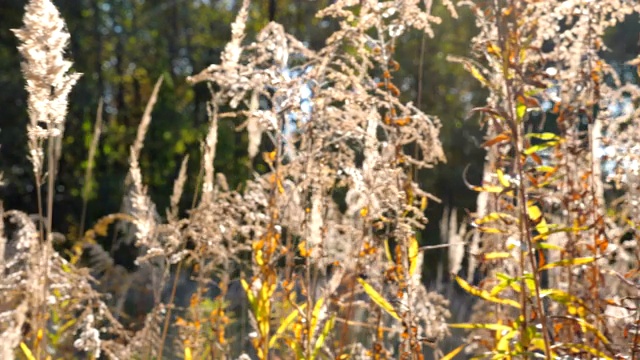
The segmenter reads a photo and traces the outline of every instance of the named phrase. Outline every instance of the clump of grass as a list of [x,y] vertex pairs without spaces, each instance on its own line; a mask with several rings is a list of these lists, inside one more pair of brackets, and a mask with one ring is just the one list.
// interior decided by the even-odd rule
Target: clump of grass
[[[162,80],[153,88],[131,151],[123,213],[106,216],[81,236],[68,263],[51,248],[53,226],[52,195],[66,108],[66,97],[80,75],[66,73],[73,65],[62,57],[70,35],[64,31],[64,23],[51,1],[32,1],[27,4],[24,29],[16,30],[25,60],[23,68],[29,94],[29,146],[44,223],[37,242],[37,224],[20,212],[7,212],[5,216],[18,222],[15,239],[3,240],[2,254],[13,243],[21,261],[2,263],[14,281],[5,285],[17,294],[8,311],[13,322],[3,330],[9,340],[2,353],[11,355],[19,344],[26,356],[42,357],[83,351],[115,358],[158,357],[179,352],[186,358],[207,356],[227,358],[233,344],[264,360],[275,354],[305,358],[344,356],[356,350],[375,356],[423,357],[423,343],[433,344],[446,335],[446,301],[437,294],[427,292],[420,280],[421,256],[416,232],[426,222],[423,212],[430,195],[419,188],[410,175],[418,168],[429,167],[445,159],[438,138],[439,120],[402,101],[392,76],[399,64],[393,59],[395,40],[411,27],[432,35],[431,24],[439,21],[418,3],[336,2],[317,15],[335,19],[342,25],[321,50],[311,51],[273,22],[258,33],[256,42],[244,43],[249,1],[243,2],[221,62],[188,79],[192,82],[208,81],[212,96],[208,107],[210,126],[202,147],[202,192],[186,218],[180,218],[179,200],[186,182],[187,158],[183,161],[164,222],[156,211],[138,163]],[[247,182],[241,191],[229,190],[223,176],[214,170],[219,121],[243,122],[249,134],[249,155],[262,158],[268,169]],[[118,222],[115,246],[133,245],[138,249],[137,270],[132,274],[120,271],[108,254],[94,240]],[[124,324],[125,305],[133,297],[147,304],[144,319]],[[233,313],[248,316],[251,329],[241,330],[237,337],[227,335]],[[89,273],[80,266],[87,263],[103,291],[118,283],[109,300],[91,287]],[[190,285],[191,300],[187,306],[177,306],[177,287]],[[233,290],[246,301],[238,308],[225,300]],[[24,322],[34,327],[27,337],[16,331]],[[140,296],[133,288],[144,282],[151,294]],[[101,126],[98,122],[91,149],[95,152]],[[40,188],[46,182],[48,186],[47,201],[43,203]],[[36,304],[37,314],[26,312],[25,302]],[[259,99],[267,98],[273,106],[261,108]],[[203,305],[215,299],[216,306]]]
[[[638,351],[637,318],[637,283],[637,269],[638,249],[632,230],[635,186],[620,186],[626,203],[607,200],[600,153],[605,145],[623,152],[612,161],[618,165],[614,179],[633,179],[636,170],[623,164],[632,164],[635,151],[617,126],[621,123],[638,122],[638,86],[622,83],[602,57],[604,32],[640,8],[637,4],[606,1],[596,3],[574,2],[555,3],[494,1],[492,6],[482,7],[470,2],[466,3],[475,11],[480,32],[473,42],[477,60],[454,58],[491,92],[486,105],[474,110],[482,116],[487,132],[485,147],[488,152],[483,183],[472,188],[480,192],[478,210],[472,223],[475,229],[472,245],[474,259],[469,274],[479,269],[487,276],[477,288],[456,275],[457,282],[470,293],[482,299],[470,322],[453,326],[472,330],[490,337],[469,337],[468,350],[473,353],[507,357],[580,358],[636,358]],[[612,109],[628,99],[634,104],[631,111]],[[633,94],[625,100],[623,93]]]
[[[106,215],[83,234],[65,258],[53,249],[53,189],[69,93],[80,75],[67,73],[73,64],[63,56],[69,36],[55,7],[49,0],[33,0],[26,6],[25,27],[17,31],[29,98],[29,155],[34,171],[39,212],[36,220],[20,211],[0,209],[0,283],[0,355],[11,360],[19,352],[28,358],[103,356],[116,359],[177,357],[188,358],[384,358],[421,359],[428,353],[450,360],[466,347],[471,354],[495,357],[636,357],[638,351],[637,306],[638,248],[635,239],[638,210],[636,134],[640,92],[635,85],[621,83],[601,57],[603,32],[640,6],[613,1],[562,3],[496,1],[486,6],[464,1],[475,13],[480,32],[473,43],[477,59],[453,58],[491,91],[486,106],[474,110],[482,115],[487,132],[483,184],[468,185],[480,193],[469,233],[453,213],[442,224],[452,277],[466,291],[480,298],[470,322],[448,325],[449,299],[426,289],[421,281],[422,253],[436,247],[420,247],[417,234],[427,221],[423,210],[438,198],[421,188],[412,174],[446,160],[439,139],[440,120],[405,102],[393,76],[400,68],[394,57],[397,40],[412,28],[430,36],[440,19],[431,14],[431,2],[337,0],[317,14],[339,25],[324,47],[312,52],[277,23],[269,23],[250,41],[245,33],[250,3],[244,0],[220,61],[187,79],[190,83],[207,82],[212,96],[208,104],[209,127],[202,144],[201,190],[184,217],[179,206],[187,177],[188,158],[183,159],[164,220],[149,195],[138,161],[162,83],[161,77],[151,92],[131,150],[122,213]],[[265,168],[234,191],[214,167],[220,122],[231,121],[248,134],[248,155]],[[108,234],[110,224],[115,228],[114,247],[133,247],[138,253],[135,271],[125,271],[95,239]],[[603,145],[627,150],[613,158],[618,169],[610,176],[622,197],[610,202],[597,153]],[[481,332],[446,356],[438,348],[452,327]],[[467,273],[485,275],[478,285],[458,276],[465,254],[463,244],[470,250]],[[631,102],[633,111],[611,111],[616,102]],[[99,120],[91,148],[95,151],[100,129]],[[552,117],[558,129],[544,128]],[[456,7],[445,3],[455,17]]]

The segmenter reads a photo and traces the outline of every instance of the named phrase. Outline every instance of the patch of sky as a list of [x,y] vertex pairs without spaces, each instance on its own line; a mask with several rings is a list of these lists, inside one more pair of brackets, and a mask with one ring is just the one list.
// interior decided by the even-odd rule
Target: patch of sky
[[[308,68],[292,70],[288,69],[283,69],[283,75],[287,80],[294,79],[300,79],[301,83],[296,93],[290,93],[289,95],[294,97],[293,101],[299,101],[299,111],[289,111],[286,115],[287,122],[284,124],[283,133],[287,138],[296,132],[299,124],[307,122],[310,118],[312,113],[313,107],[312,101],[313,93],[309,82],[302,79],[311,69],[309,66]],[[280,104],[278,104],[276,110],[279,111]]]
[[[617,153],[633,151],[635,149],[627,149],[617,148],[611,145],[607,145],[594,150],[594,155],[601,159],[602,170],[606,177],[610,175],[615,171],[616,166],[622,166],[626,169],[635,170],[640,170],[640,163],[636,160],[629,160],[619,164],[612,160]],[[626,96],[621,99],[611,100],[605,105],[609,116],[615,118],[627,115],[632,114],[634,110],[634,105],[629,96]],[[546,96],[541,102],[541,110],[545,112],[551,111],[555,103],[561,101],[559,90],[559,86],[553,86],[545,90]],[[550,149],[545,149],[537,153],[545,162],[552,155]],[[558,71],[556,67],[549,67],[544,71],[551,76],[555,76]],[[640,147],[638,147],[634,153],[640,154]],[[582,89],[577,87],[576,92]],[[603,134],[605,137],[607,134]]]
[[[285,121],[281,129],[283,134],[282,145],[287,158],[292,159],[296,157],[297,151],[294,145],[299,126],[304,123],[310,120],[313,109],[313,105],[312,101],[313,95],[312,86],[309,80],[305,79],[304,75],[310,71],[311,67],[292,69],[288,68],[282,69],[282,75],[286,81],[298,81],[299,85],[288,91],[287,94],[280,99],[274,99],[275,103],[273,104],[275,112],[279,112],[286,107],[290,107],[294,110],[287,111],[284,117]],[[267,108],[270,106],[261,100],[260,108]],[[276,89],[270,89],[271,92]]]
[[[603,166],[606,176],[612,175],[615,170],[616,165],[623,167],[623,168],[637,172],[639,168],[637,157],[640,153],[640,147],[637,145],[630,148],[617,148],[612,145],[609,145],[595,150],[595,155],[603,159]],[[615,118],[624,116],[628,116],[635,111],[633,102],[631,101],[630,97],[626,96],[620,100],[614,101],[610,101],[607,107],[610,116]],[[621,163],[617,163],[613,160],[607,160],[609,159],[613,159],[616,153],[622,153],[633,154],[634,156],[624,158]],[[610,135],[615,136],[615,134]]]

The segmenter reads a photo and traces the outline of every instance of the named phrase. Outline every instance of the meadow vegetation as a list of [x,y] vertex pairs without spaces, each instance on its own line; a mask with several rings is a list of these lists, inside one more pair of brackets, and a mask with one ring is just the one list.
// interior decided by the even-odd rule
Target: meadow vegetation
[[[459,222],[455,213],[442,221],[442,245],[421,245],[419,233],[428,221],[424,212],[439,197],[420,187],[415,175],[447,160],[440,139],[441,120],[404,99],[394,76],[401,66],[395,57],[398,40],[412,30],[423,32],[428,43],[440,21],[429,0],[335,0],[316,15],[337,25],[323,47],[314,51],[274,21],[250,38],[246,32],[251,2],[244,0],[231,27],[231,37],[218,62],[186,78],[190,84],[205,83],[209,89],[208,128],[201,146],[202,160],[190,209],[180,208],[188,176],[188,156],[181,163],[166,210],[156,208],[139,162],[164,78],[157,79],[130,147],[122,210],[84,226],[85,201],[79,236],[71,243],[55,230],[53,195],[62,152],[69,93],[81,78],[64,52],[71,35],[51,0],[29,0],[22,29],[16,29],[28,98],[28,158],[32,166],[38,215],[16,209],[0,209],[0,354],[3,359],[111,358],[116,359],[449,359],[469,357],[499,359],[635,359],[640,357],[640,278],[638,237],[640,214],[640,88],[606,62],[606,31],[640,12],[640,3],[622,0],[510,1],[442,1],[454,19],[462,7],[472,10],[479,31],[470,45],[474,58],[450,56],[486,89],[489,97],[469,114],[480,118],[486,152],[482,182],[466,184],[478,194],[476,208]],[[236,189],[230,187],[224,174],[214,168],[220,125],[232,121],[248,138],[248,156],[265,164]],[[422,278],[424,253],[446,247],[449,291],[427,289]],[[115,247],[136,247],[135,272],[118,267],[97,239],[112,235]],[[90,184],[102,123],[102,102],[98,108],[84,182]],[[640,56],[629,61],[627,67],[640,72]]]

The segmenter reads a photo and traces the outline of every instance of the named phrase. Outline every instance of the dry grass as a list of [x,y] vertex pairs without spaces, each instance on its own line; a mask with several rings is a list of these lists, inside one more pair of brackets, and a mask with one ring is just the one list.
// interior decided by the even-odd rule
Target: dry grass
[[[2,358],[83,357],[125,359],[178,358],[421,359],[427,354],[442,359],[441,343],[450,341],[448,298],[425,288],[421,280],[422,252],[433,248],[419,246],[415,233],[425,226],[424,209],[435,197],[419,187],[411,174],[445,160],[438,136],[441,122],[410,103],[403,103],[394,81],[396,39],[412,28],[429,35],[440,19],[432,15],[430,1],[335,1],[317,15],[335,20],[340,26],[319,51],[309,50],[276,23],[269,23],[253,41],[244,39],[250,1],[244,0],[220,62],[187,79],[192,83],[207,82],[212,95],[208,107],[210,125],[202,146],[202,192],[184,218],[178,206],[186,181],[187,157],[182,163],[164,220],[151,200],[138,161],[163,79],[155,84],[132,146],[122,213],[106,216],[85,232],[67,259],[53,250],[52,194],[69,92],[78,78],[62,55],[70,34],[50,0],[31,0],[26,8],[25,26],[17,31],[29,98],[29,150],[37,185],[40,216],[36,221],[18,210],[1,211],[0,237],[0,329]],[[640,7],[624,1],[509,2],[497,0],[485,7],[465,1],[476,13],[480,32],[473,44],[477,59],[456,59],[491,91],[485,107],[476,109],[485,119],[488,152],[483,183],[472,187],[480,192],[476,214],[470,223],[459,224],[454,211],[442,224],[445,246],[449,246],[449,269],[461,287],[480,298],[469,324],[451,325],[478,331],[445,358],[451,358],[464,349],[480,357],[635,358],[638,352],[638,202],[637,129],[640,95],[636,86],[622,84],[600,56],[604,31]],[[241,121],[249,136],[249,156],[261,156],[269,171],[257,173],[239,190],[229,190],[223,175],[213,169],[220,121]],[[136,272],[126,272],[94,239],[107,234],[111,225],[118,231],[114,247],[135,244],[139,251]],[[623,198],[607,202],[598,150],[604,145],[626,150],[611,159],[618,167],[611,177]],[[469,275],[483,273],[483,280],[476,288],[457,275],[466,255]],[[539,126],[549,114],[557,115],[558,132],[550,133]],[[613,111],[611,106],[628,100],[631,110]],[[100,131],[98,123],[91,148],[95,151]],[[457,7],[446,2],[454,17]],[[46,201],[40,192],[47,183]]]

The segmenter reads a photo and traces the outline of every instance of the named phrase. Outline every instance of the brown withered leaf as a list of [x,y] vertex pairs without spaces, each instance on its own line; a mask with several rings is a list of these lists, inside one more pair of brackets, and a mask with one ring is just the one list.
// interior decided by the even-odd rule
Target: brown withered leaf
[[482,144],[481,147],[489,147],[496,144],[511,140],[511,134],[508,132],[504,132],[487,141]]

